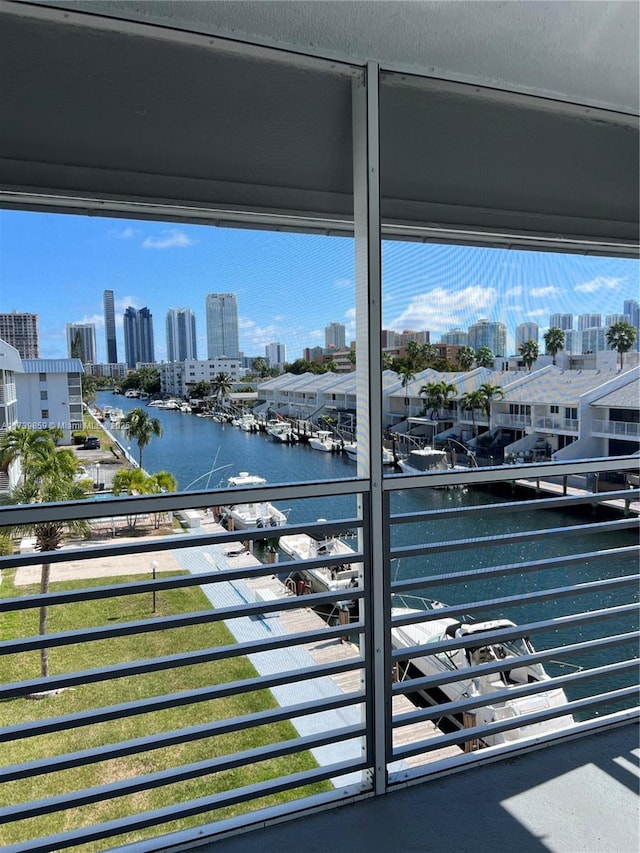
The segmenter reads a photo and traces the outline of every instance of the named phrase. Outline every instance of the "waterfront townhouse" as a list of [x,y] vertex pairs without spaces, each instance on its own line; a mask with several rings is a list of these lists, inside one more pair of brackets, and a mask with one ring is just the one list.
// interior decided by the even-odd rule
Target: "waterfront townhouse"
[[168,362],[154,365],[160,376],[161,393],[166,396],[188,397],[189,393],[189,387],[202,382],[211,383],[216,375],[221,372],[227,374],[233,382],[239,382],[241,361],[237,358],[221,357],[207,360],[201,360],[189,359],[184,361]]

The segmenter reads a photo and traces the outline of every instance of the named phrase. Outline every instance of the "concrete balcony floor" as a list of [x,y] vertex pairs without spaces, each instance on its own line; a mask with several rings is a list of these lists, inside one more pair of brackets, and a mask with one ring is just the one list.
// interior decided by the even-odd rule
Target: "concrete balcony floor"
[[626,724],[606,731],[569,740],[515,757],[405,788],[375,799],[370,799],[190,848],[199,853],[403,853],[540,853],[636,853],[640,847],[639,771],[640,753],[637,724]]

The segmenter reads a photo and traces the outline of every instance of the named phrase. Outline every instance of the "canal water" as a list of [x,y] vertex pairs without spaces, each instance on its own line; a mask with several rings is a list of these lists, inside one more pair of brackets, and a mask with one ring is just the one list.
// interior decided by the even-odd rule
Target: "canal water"
[[[162,438],[154,437],[144,450],[143,467],[150,472],[168,470],[176,477],[180,491],[226,486],[228,477],[244,471],[264,477],[269,485],[349,478],[355,476],[355,465],[342,454],[319,453],[302,444],[288,445],[274,441],[265,433],[247,433],[236,427],[177,411],[149,408],[149,413],[160,420],[163,430]],[[457,549],[435,555],[394,561],[392,572],[394,580],[480,569],[486,566],[514,564],[567,554],[617,548],[637,544],[637,531],[543,536],[537,541]],[[498,536],[507,532],[561,528],[612,518],[607,515],[597,518],[590,507],[574,511],[544,510],[503,513],[477,513],[472,516],[395,526],[391,544],[400,545]],[[423,594],[453,605],[554,588],[637,572],[637,555],[597,561],[585,559],[578,565],[524,573],[510,572],[501,577],[426,589]],[[518,623],[531,622],[565,614],[611,607],[637,599],[637,588],[629,586],[615,590],[574,596],[526,605],[503,605],[486,616],[509,618]],[[400,490],[392,495],[392,513],[408,513],[441,508],[497,503],[515,499],[508,494],[477,488]],[[536,635],[533,639],[536,648],[549,648],[637,629],[637,619],[627,616]],[[335,519],[355,516],[355,500],[349,496],[297,501],[285,507],[290,523],[300,523],[320,518]],[[599,651],[546,666],[551,674],[567,673],[578,664],[586,668],[636,655],[637,643],[623,647]],[[100,391],[97,405],[115,405],[127,411],[145,403]],[[635,671],[607,677],[606,690],[634,683]],[[113,433],[137,459],[137,444],[127,441],[122,430]],[[588,693],[593,687],[591,683],[568,691],[572,699]],[[630,703],[624,700],[613,707],[626,707]],[[604,684],[597,684],[597,693],[605,689]]]

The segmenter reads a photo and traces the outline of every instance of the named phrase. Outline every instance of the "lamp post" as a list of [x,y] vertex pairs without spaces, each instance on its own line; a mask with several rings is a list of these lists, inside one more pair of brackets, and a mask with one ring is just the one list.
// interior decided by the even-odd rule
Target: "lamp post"
[[[156,579],[156,575],[158,564],[154,559],[151,563],[152,577],[155,582]],[[152,592],[153,612],[155,614],[157,613],[156,602],[156,589],[154,588]]]
[[98,461],[95,466],[96,474],[96,490],[99,490],[100,482],[100,464]]

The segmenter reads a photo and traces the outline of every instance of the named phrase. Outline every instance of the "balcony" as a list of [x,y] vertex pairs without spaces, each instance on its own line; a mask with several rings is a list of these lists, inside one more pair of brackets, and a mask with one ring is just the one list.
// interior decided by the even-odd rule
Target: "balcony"
[[[282,506],[323,496],[349,500],[353,514],[277,529],[281,536],[348,534],[349,554],[326,552],[274,563],[254,556],[265,529],[224,530],[210,512],[230,499],[226,490],[42,506],[0,508],[2,526],[83,519],[90,524],[91,539],[68,541],[62,550],[0,558],[4,579],[0,608],[25,630],[12,632],[2,643],[4,716],[1,814],[10,851],[43,851],[99,842],[103,847],[147,838],[145,850],[169,844],[168,832],[185,844],[343,803],[358,803],[358,814],[378,811],[368,797],[393,791],[403,805],[460,790],[471,772],[503,792],[509,789],[513,765],[485,763],[517,756],[528,782],[521,798],[537,797],[531,779],[552,781],[557,761],[530,749],[553,745],[575,771],[582,767],[584,748],[558,742],[587,733],[606,750],[620,741],[602,731],[637,718],[637,523],[640,489],[627,489],[598,494],[555,486],[564,477],[634,468],[629,458],[385,477],[382,528],[386,549],[379,554],[366,479],[233,490],[234,503],[268,500]],[[398,641],[430,625],[459,625],[484,624],[483,647],[500,649],[523,642],[517,666],[547,673],[549,681],[519,679],[511,657],[474,658],[478,636],[444,632],[426,646]],[[486,498],[443,509],[428,500],[444,487],[452,496],[469,490]],[[51,590],[44,595],[35,588],[43,559],[52,566]],[[186,513],[199,521],[177,532],[168,525],[169,513]],[[349,583],[313,587],[310,577],[340,578],[348,560]],[[468,667],[424,668],[427,658],[451,662],[467,655]],[[46,603],[51,627],[41,636],[33,617]],[[39,656],[49,649],[50,676],[39,675]],[[396,821],[404,838],[416,830],[403,816]],[[490,684],[490,695],[470,689],[471,682]],[[38,703],[24,697],[61,690]],[[543,814],[559,830],[558,811]],[[612,797],[617,785],[609,777],[604,788]],[[501,809],[495,792],[489,804],[495,814]],[[301,833],[300,825],[269,832]],[[440,775],[466,771],[444,783]],[[401,791],[420,781],[424,790]],[[435,706],[420,699],[439,694]],[[407,495],[418,503],[406,512]]]
[[507,413],[499,413],[494,416],[494,421],[496,425],[520,429],[530,428],[532,424],[532,420],[531,416],[525,415],[518,415]]
[[578,434],[579,430],[579,420],[575,419],[551,418],[544,417],[536,419],[536,429],[542,432],[558,432],[572,434]]
[[636,423],[604,420],[594,420],[592,423],[592,429],[594,434],[607,437],[611,436],[629,438],[640,438],[640,424]]

